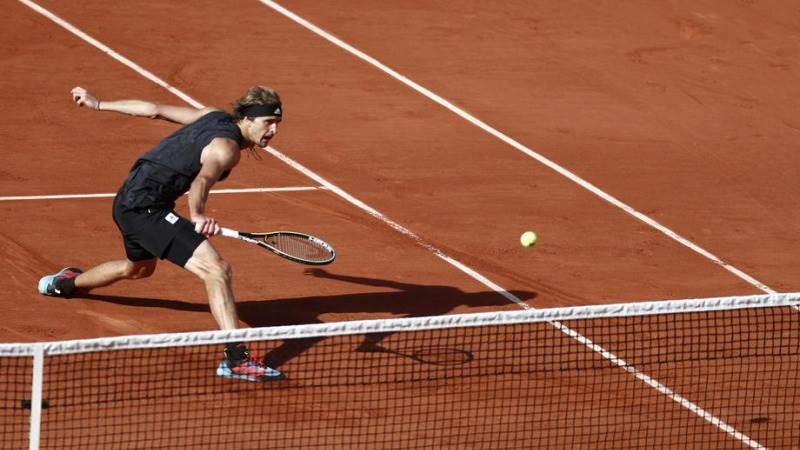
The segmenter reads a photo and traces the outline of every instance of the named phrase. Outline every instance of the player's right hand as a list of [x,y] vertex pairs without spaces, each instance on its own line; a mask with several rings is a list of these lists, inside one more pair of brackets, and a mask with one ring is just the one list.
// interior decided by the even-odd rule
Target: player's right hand
[[85,89],[81,87],[74,87],[71,92],[73,100],[80,106],[89,108],[94,109],[98,109],[99,105],[99,99],[92,95]]
[[194,222],[195,226],[195,231],[199,234],[205,235],[207,237],[211,237],[219,233],[221,227],[216,221],[216,220],[210,217],[198,215],[192,218],[192,222]]

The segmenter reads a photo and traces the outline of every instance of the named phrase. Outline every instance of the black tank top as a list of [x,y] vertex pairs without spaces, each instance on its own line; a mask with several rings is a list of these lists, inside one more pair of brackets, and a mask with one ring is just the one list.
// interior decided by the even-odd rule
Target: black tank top
[[[214,111],[181,128],[161,141],[157,146],[139,158],[135,163],[119,192],[119,201],[121,205],[130,209],[153,208],[173,208],[176,199],[188,191],[192,182],[200,171],[201,165],[200,159],[202,151],[214,138],[220,137],[233,139],[241,148],[243,137],[240,130],[229,114],[219,111]],[[229,170],[222,174],[220,181],[229,176]]]

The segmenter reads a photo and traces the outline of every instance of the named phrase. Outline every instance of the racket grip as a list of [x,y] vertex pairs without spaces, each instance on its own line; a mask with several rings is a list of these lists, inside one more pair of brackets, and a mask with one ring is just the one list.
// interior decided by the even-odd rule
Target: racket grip
[[220,227],[219,234],[226,237],[237,238],[241,235],[239,233],[238,231],[223,227]]

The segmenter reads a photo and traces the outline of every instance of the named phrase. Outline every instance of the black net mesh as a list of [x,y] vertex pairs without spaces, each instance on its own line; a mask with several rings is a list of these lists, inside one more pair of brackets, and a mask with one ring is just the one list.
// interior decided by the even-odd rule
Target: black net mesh
[[[285,380],[256,383],[217,376],[215,370],[223,358],[223,344],[114,350],[46,356],[44,376],[41,449],[101,448],[106,449],[529,449],[633,449],[678,448],[684,449],[797,448],[800,443],[800,313],[792,306],[688,313],[372,333],[249,342],[250,351],[286,374]],[[30,359],[0,358],[5,394],[3,414],[4,448],[27,448],[27,412],[18,405],[29,396]]]
[[15,357],[0,357],[0,438],[2,442],[0,448],[29,449],[29,436],[32,388],[32,357],[13,356]]

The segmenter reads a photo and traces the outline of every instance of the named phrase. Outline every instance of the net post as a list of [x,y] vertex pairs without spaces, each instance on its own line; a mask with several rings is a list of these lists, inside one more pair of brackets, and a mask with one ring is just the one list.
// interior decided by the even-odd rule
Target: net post
[[40,429],[41,421],[42,399],[43,374],[44,356],[44,346],[41,344],[35,344],[33,354],[33,362],[31,406],[29,450],[39,450],[40,440]]

